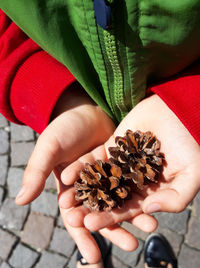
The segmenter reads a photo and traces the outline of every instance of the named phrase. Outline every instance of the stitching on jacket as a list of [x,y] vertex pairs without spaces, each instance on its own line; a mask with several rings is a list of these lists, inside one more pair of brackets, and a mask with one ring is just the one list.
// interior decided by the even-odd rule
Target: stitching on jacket
[[[93,53],[96,63],[97,68],[99,71],[99,64],[97,59],[96,56],[95,50],[93,46],[93,43],[91,35],[90,28],[88,24],[88,20],[86,14],[86,8],[84,2],[84,0],[82,0],[84,12],[85,19],[87,23],[87,27],[90,38],[90,42],[92,49]],[[99,77],[99,72],[98,75]]]

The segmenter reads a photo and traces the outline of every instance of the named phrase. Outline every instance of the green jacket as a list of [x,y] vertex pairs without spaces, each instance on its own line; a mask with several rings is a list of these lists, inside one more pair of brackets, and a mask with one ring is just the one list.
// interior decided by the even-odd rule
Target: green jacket
[[107,4],[111,7],[112,19],[112,27],[105,31],[97,24],[92,0],[0,0],[0,8],[40,46],[68,68],[93,99],[116,121],[120,122],[123,118],[145,95],[147,86],[151,83],[155,83],[178,72],[199,58],[200,54],[200,0],[109,0]]

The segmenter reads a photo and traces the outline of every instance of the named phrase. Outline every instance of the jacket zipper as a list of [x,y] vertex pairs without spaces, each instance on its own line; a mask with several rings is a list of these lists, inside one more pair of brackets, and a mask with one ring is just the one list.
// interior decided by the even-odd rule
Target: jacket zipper
[[[112,86],[114,101],[111,98],[110,102],[116,106],[118,111],[117,112],[117,118],[121,121],[124,117],[127,114],[128,110],[124,102],[124,76],[123,71],[121,67],[119,52],[117,46],[117,41],[115,37],[113,24],[111,16],[111,10],[109,5],[106,0],[94,0],[94,8],[97,24],[103,28],[103,38],[105,50],[110,64],[113,79]],[[108,73],[108,85],[110,84],[111,74],[107,69]],[[108,1],[110,2],[110,4],[113,0]],[[109,91],[111,88],[109,85]]]
[[127,111],[126,107],[124,103],[124,79],[123,74],[120,63],[120,60],[117,49],[117,45],[115,37],[112,30],[109,31],[104,31],[104,38],[105,46],[108,58],[110,62],[110,64],[112,68],[114,80],[114,97],[115,103],[119,110],[121,114],[121,119],[124,117]]

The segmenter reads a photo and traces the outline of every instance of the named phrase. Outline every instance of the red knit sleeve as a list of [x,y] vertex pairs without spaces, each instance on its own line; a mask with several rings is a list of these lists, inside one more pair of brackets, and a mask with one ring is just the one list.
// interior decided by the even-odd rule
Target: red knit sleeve
[[150,87],[149,90],[153,92],[159,96],[168,106],[176,115],[188,130],[200,146],[200,59],[190,67],[178,75],[161,84]]
[[58,99],[65,89],[73,83],[75,79],[71,73],[60,63],[54,59],[40,48],[40,47],[29,38],[0,10],[0,72],[1,76],[0,83],[0,112],[9,120],[16,123],[26,124],[39,133],[47,126],[53,109]]

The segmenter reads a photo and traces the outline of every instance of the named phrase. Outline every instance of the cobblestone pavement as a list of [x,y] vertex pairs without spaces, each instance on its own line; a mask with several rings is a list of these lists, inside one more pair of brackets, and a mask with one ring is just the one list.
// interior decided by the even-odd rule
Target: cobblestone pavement
[[[75,267],[77,250],[73,241],[63,226],[62,221],[59,215],[55,186],[52,174],[47,181],[45,190],[41,196],[30,205],[22,207],[17,207],[14,202],[14,198],[20,188],[24,168],[33,149],[36,138],[36,134],[32,130],[27,127],[8,123],[0,114],[0,268],[6,268],[10,267],[19,268],[27,268],[31,267],[44,268],[54,268]],[[164,213],[155,215],[159,222],[159,226],[158,231],[164,234],[172,245],[179,261],[179,267],[184,268],[200,268],[200,192],[193,202],[184,212],[177,214]],[[112,268],[125,268],[132,267],[143,268],[143,248],[145,239],[148,235],[131,226],[130,224],[124,222],[123,226],[134,233],[139,240],[139,248],[135,251],[130,253],[124,252],[114,245],[112,248],[112,254],[107,267]]]

